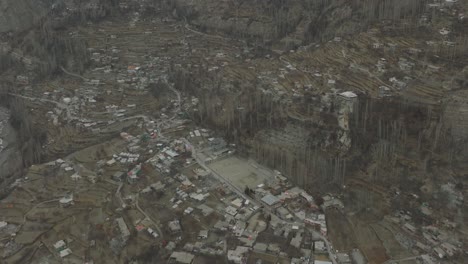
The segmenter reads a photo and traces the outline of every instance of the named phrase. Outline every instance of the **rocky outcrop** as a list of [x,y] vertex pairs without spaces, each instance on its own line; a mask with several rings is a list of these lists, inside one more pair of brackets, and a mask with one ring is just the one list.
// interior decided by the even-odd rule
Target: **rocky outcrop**
[[414,1],[396,0],[383,1],[379,0],[354,0],[350,1],[344,0],[321,1],[307,0],[303,1],[295,0],[266,0],[246,1],[230,0],[222,1],[202,0],[194,1],[174,0],[168,8],[173,8],[173,15],[206,32],[214,32],[256,41],[261,45],[270,44],[287,49],[293,47],[331,39],[337,36],[351,35],[366,29],[372,23],[380,20],[395,21],[403,19],[408,20],[417,19],[424,9],[424,0],[418,0]]

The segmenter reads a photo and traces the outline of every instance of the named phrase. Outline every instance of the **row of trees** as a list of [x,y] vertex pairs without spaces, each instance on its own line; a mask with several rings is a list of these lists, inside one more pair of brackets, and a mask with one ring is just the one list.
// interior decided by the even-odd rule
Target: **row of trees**
[[[375,163],[374,180],[379,181],[392,180],[384,177],[392,177],[397,181],[400,174],[395,169],[397,160],[411,153],[409,157],[418,159],[436,152],[441,154],[450,152],[451,141],[448,131],[440,117],[441,111],[427,106],[413,104],[409,102],[393,100],[382,101],[361,96],[350,118],[352,146],[350,153],[345,154],[324,149],[320,141],[337,141],[339,137],[331,137],[337,128],[324,126],[327,121],[322,119],[304,121],[300,124],[310,130],[311,141],[304,137],[304,146],[297,148],[284,147],[285,142],[276,142],[265,137],[256,137],[260,130],[280,130],[288,122],[299,122],[288,118],[286,107],[271,94],[262,92],[256,87],[239,84],[230,92],[229,85],[219,79],[210,83],[214,85],[211,89],[194,88],[191,92],[199,95],[200,101],[198,110],[194,116],[195,120],[223,131],[227,138],[244,147],[245,151],[262,163],[279,170],[291,177],[296,183],[306,186],[320,182],[341,185],[345,183],[345,176],[372,163]],[[321,127],[313,130],[310,121]]]

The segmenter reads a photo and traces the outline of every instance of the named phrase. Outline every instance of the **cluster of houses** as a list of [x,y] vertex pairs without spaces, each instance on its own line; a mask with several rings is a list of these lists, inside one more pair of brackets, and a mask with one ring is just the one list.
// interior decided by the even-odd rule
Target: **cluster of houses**
[[66,242],[63,240],[58,240],[53,246],[55,250],[61,258],[64,258],[71,254],[73,254],[72,253],[71,249],[68,248]]

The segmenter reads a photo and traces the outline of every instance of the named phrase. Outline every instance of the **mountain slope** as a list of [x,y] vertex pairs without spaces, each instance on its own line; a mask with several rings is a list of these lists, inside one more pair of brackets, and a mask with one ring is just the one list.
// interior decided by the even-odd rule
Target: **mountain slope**
[[29,28],[42,17],[46,14],[47,9],[48,5],[44,1],[26,0],[2,0],[0,3],[0,33],[10,32],[11,31],[21,31],[25,30]]

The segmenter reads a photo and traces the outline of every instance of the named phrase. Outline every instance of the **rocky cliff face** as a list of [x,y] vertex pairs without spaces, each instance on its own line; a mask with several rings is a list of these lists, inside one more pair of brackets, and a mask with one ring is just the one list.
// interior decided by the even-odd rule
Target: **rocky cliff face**
[[279,49],[287,49],[331,39],[337,36],[352,35],[368,27],[372,22],[386,20],[394,20],[407,19],[423,12],[425,1],[421,0],[414,1],[396,0],[383,1],[375,0],[354,0],[350,1],[344,0],[323,1],[307,0],[274,0],[234,1],[230,0],[222,1],[203,0],[193,1],[176,0],[170,2],[174,9],[173,15],[205,31],[222,33],[255,41],[262,45],[267,44]]

